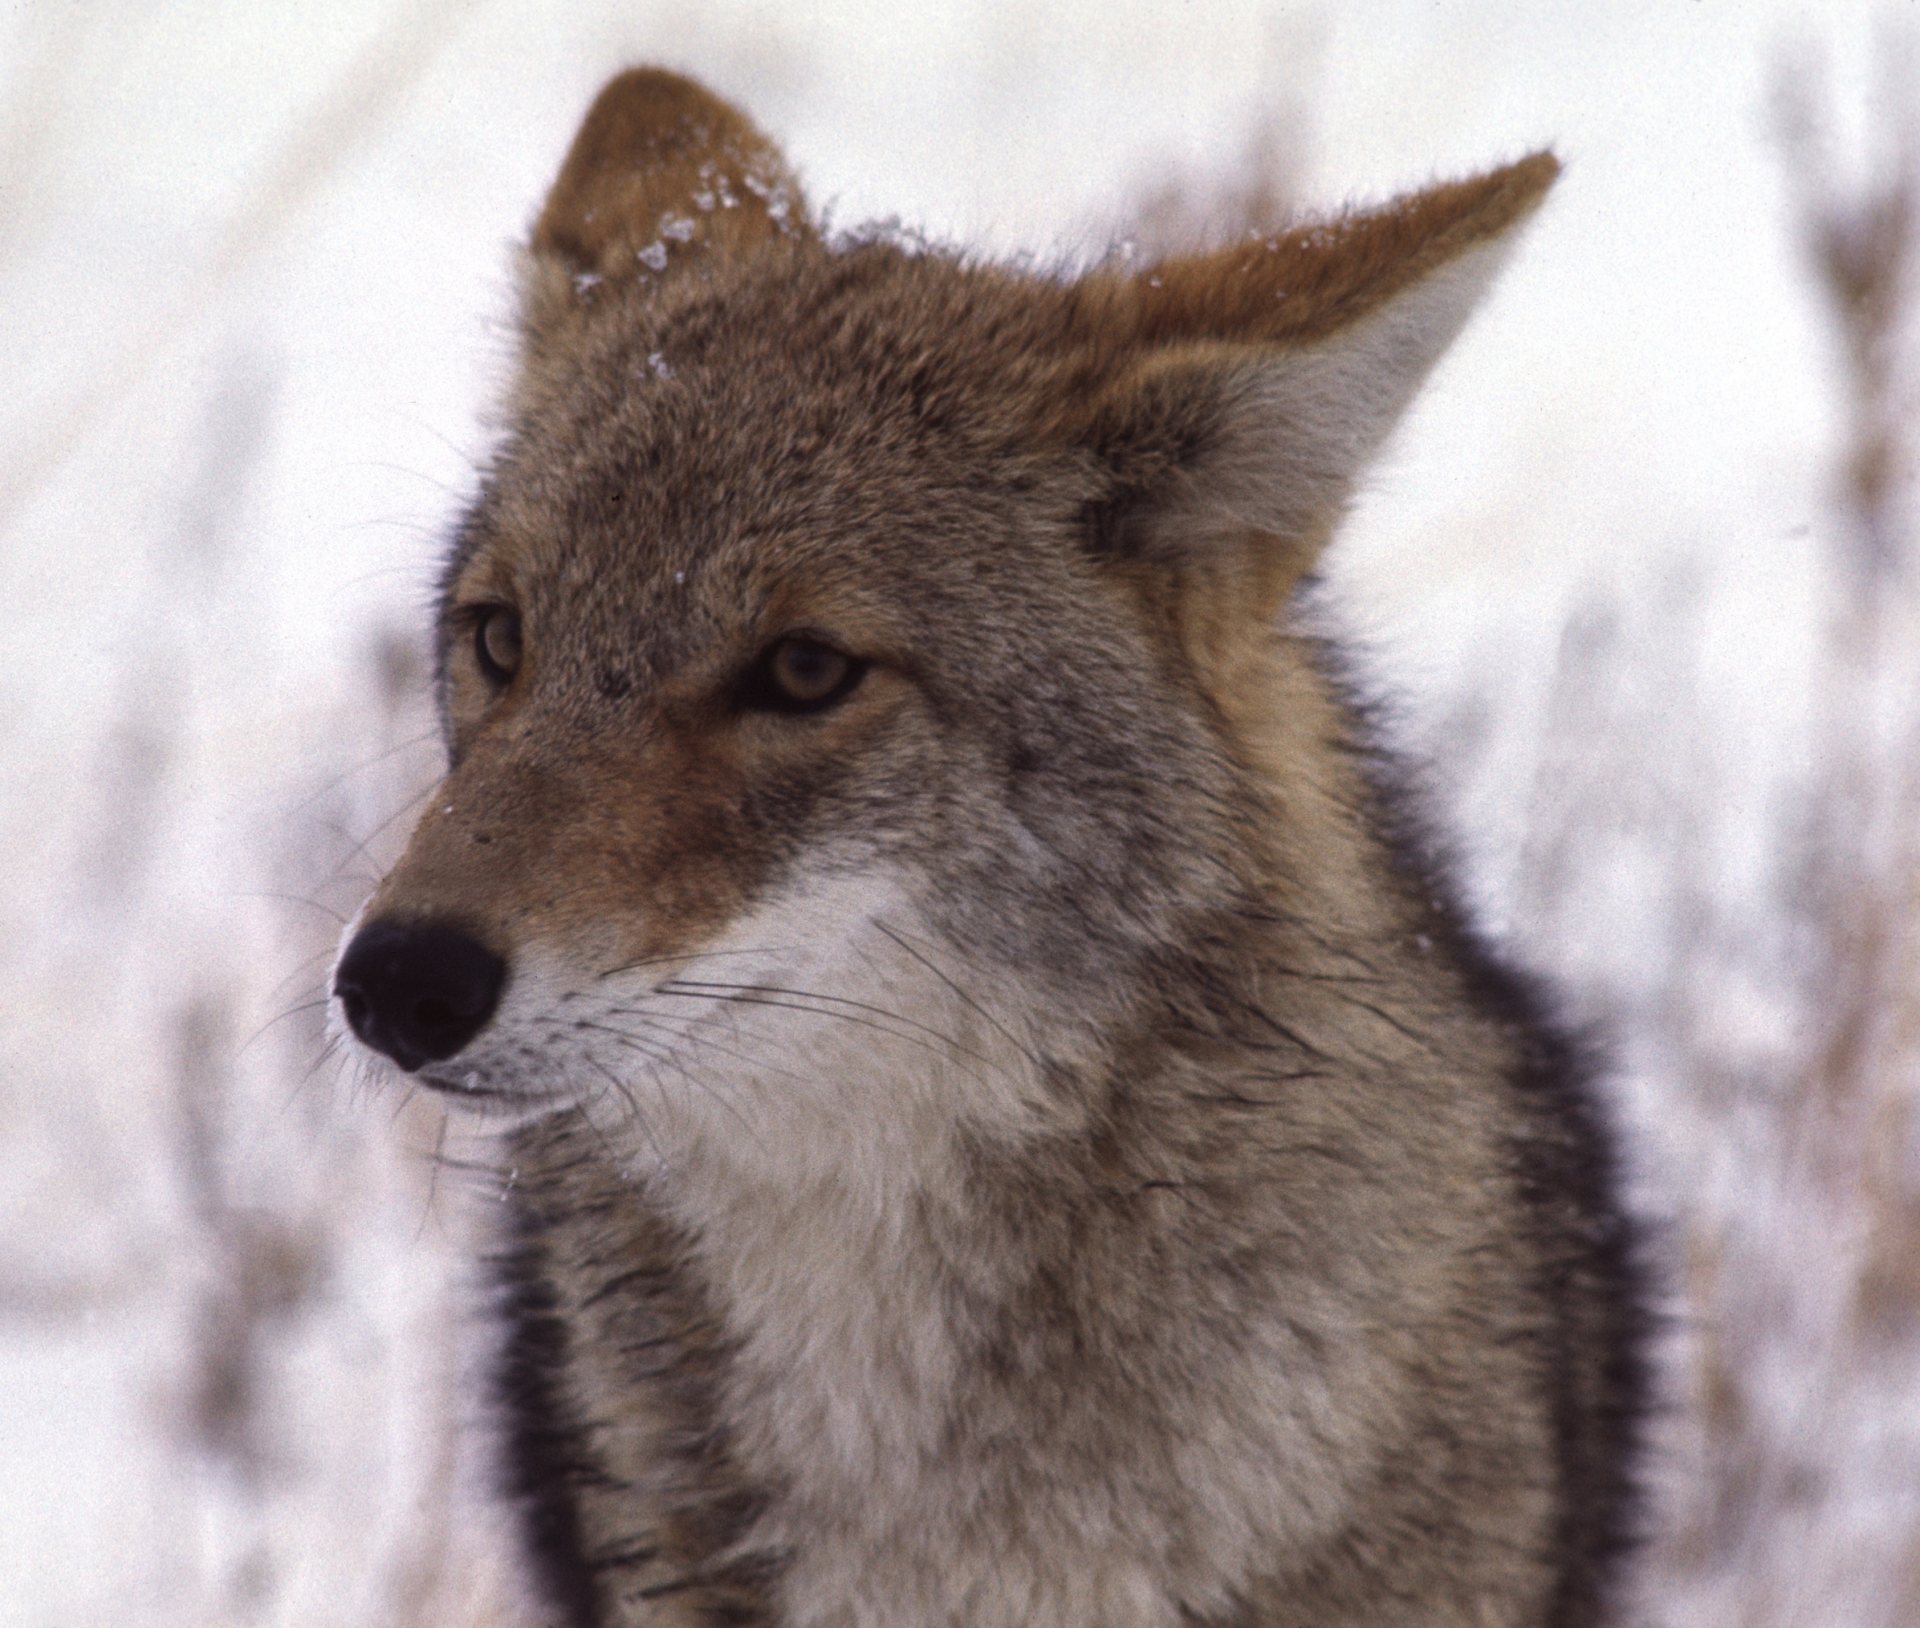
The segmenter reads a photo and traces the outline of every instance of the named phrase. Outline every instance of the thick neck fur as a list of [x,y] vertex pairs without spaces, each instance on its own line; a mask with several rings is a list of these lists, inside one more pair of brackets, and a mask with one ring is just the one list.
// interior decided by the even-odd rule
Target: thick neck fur
[[501,1437],[551,1619],[573,1628],[1593,1628],[1625,1525],[1638,1330],[1630,1243],[1576,1057],[1462,926],[1362,772],[1355,719],[1308,641],[1274,632],[1363,473],[1555,174],[1551,155],[1213,253],[1064,280],[875,239],[823,240],[774,146],[740,113],[676,74],[635,68],[601,93],[533,231],[507,430],[445,564],[436,650],[450,769],[341,954],[337,1012],[361,1042],[503,1131]]
[[[668,1437],[698,1436],[706,1474],[737,1488],[740,1514],[715,1552],[676,1557],[683,1578],[745,1556],[774,1622],[1229,1624],[1243,1601],[1287,1584],[1267,1571],[1273,1554],[1365,1550],[1353,1511],[1430,1477],[1450,1485],[1464,1554],[1473,1522],[1507,1517],[1535,1526],[1552,1489],[1505,1479],[1502,1443],[1539,1426],[1524,1404],[1433,1451],[1460,1423],[1428,1415],[1485,1385],[1447,1371],[1463,1320],[1513,1347],[1505,1361],[1525,1370],[1524,1319],[1475,1286],[1484,1261],[1527,1248],[1504,1216],[1507,1159],[1492,1102],[1456,1082],[1506,1066],[1505,1047],[1421,949],[1419,906],[1380,886],[1355,891],[1349,873],[1383,874],[1378,853],[1357,851],[1350,806],[1368,796],[1350,764],[1275,793],[1288,828],[1324,824],[1312,873],[1272,869],[1257,890],[1189,909],[1186,940],[1142,949],[1125,1021],[1102,1020],[1103,1049],[1043,1054],[1023,1037],[1090,1032],[1077,1013],[992,1014],[955,983],[915,1021],[959,1039],[956,1056],[895,1033],[848,1030],[827,1134],[773,1112],[745,1125],[721,1114],[624,1143],[565,1120],[523,1134],[520,1156],[547,1163],[545,1223],[577,1234],[556,1243],[613,1281],[636,1253],[621,1211],[647,1211],[648,1246],[711,1325],[694,1354],[708,1417],[670,1422]],[[616,1437],[658,1355],[632,1328],[598,1341],[589,1320],[562,1405],[594,1441]],[[1005,1112],[971,1124],[941,1110],[990,1068]],[[1291,728],[1339,725],[1323,694],[1280,686]],[[603,1548],[633,1534],[596,1534],[588,1496],[586,1542]],[[1516,1392],[1546,1407],[1542,1388],[1520,1373]],[[1088,1611],[1088,1578],[1113,1596]],[[648,1352],[637,1375],[621,1345]]]

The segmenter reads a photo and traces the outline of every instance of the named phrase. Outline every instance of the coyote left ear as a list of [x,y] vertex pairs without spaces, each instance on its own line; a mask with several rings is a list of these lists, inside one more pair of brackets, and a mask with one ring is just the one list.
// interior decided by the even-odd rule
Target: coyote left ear
[[1544,152],[1475,179],[1435,187],[1379,209],[1203,256],[1163,263],[1124,281],[1086,289],[1101,328],[1125,332],[1132,358],[1106,389],[1081,435],[1111,475],[1113,496],[1095,514],[1097,544],[1117,553],[1201,567],[1206,577],[1230,579],[1246,607],[1268,617],[1317,558],[1359,477],[1490,284],[1520,223],[1530,215],[1559,171],[1556,158]]
[[524,324],[535,342],[577,302],[591,301],[600,285],[638,282],[656,287],[703,263],[750,254],[780,236],[811,235],[800,187],[777,147],[738,110],[690,79],[656,68],[636,68],[618,75],[602,89],[583,122],[532,230],[525,290]]

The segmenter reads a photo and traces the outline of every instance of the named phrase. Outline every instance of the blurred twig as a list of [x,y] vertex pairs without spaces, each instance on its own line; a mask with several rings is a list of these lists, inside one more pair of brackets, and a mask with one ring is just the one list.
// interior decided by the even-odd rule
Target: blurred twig
[[1911,1149],[1920,1059],[1920,718],[1912,678],[1920,642],[1913,511],[1912,348],[1920,266],[1920,132],[1913,51],[1887,49],[1876,163],[1849,177],[1833,154],[1831,106],[1807,52],[1781,73],[1777,93],[1782,169],[1813,292],[1835,335],[1847,426],[1831,536],[1836,601],[1814,661],[1807,813],[1797,832],[1780,831],[1779,911],[1797,925],[1804,955],[1780,998],[1796,1015],[1776,1056],[1717,1110],[1702,1098],[1703,1083],[1727,1076],[1727,1059],[1695,1017],[1715,1001],[1710,970],[1690,957],[1679,966],[1664,1029],[1687,1102],[1740,1165],[1737,1204],[1682,1199],[1687,1236],[1684,1295],[1692,1329],[1687,1467],[1655,1552],[1663,1613],[1673,1623],[1795,1628],[1814,1619],[1839,1628],[1900,1628],[1920,1619],[1920,1526],[1913,1496],[1886,1489],[1920,1486],[1920,1432],[1901,1398],[1920,1364],[1920,1180]]
[[1778,95],[1783,157],[1801,243],[1840,343],[1850,431],[1845,455],[1843,597],[1833,629],[1821,703],[1819,817],[1809,895],[1821,952],[1818,1038],[1810,1056],[1809,1133],[1846,1126],[1829,1179],[1845,1191],[1857,1184],[1874,1127],[1907,1110],[1887,1097],[1900,1066],[1899,1039],[1913,1027],[1920,834],[1920,709],[1911,704],[1911,645],[1916,622],[1909,397],[1914,307],[1920,300],[1920,77],[1910,43],[1886,50],[1884,137],[1876,165],[1856,184],[1840,179],[1825,135],[1830,123],[1815,76],[1805,68],[1783,74]]
[[1920,111],[1914,100],[1920,85],[1912,40],[1898,37],[1884,42],[1885,116],[1874,170],[1858,185],[1842,180],[1831,149],[1830,120],[1814,72],[1803,65],[1781,71],[1775,95],[1782,159],[1800,240],[1844,352],[1846,398],[1852,419],[1847,460],[1846,500],[1862,546],[1856,565],[1869,580],[1903,565],[1910,546],[1899,509],[1911,471],[1906,435],[1907,384],[1899,351],[1913,302],[1920,221]]
[[1237,159],[1229,165],[1201,170],[1167,169],[1146,185],[1129,213],[1133,223],[1131,249],[1142,261],[1152,261],[1237,237],[1272,231],[1285,224],[1298,207],[1307,149],[1304,113],[1289,103],[1258,121],[1244,138]]
[[1124,212],[1128,230],[1119,252],[1130,259],[1148,262],[1276,231],[1297,214],[1312,153],[1318,57],[1323,40],[1316,26],[1289,29],[1275,23],[1266,43],[1271,89],[1264,111],[1249,121],[1235,154],[1225,162],[1215,159],[1203,164],[1170,163],[1139,181]]

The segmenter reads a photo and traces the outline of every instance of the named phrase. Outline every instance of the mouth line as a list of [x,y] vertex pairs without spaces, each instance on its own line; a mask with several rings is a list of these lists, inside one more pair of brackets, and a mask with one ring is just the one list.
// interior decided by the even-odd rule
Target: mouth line
[[470,1109],[480,1117],[512,1119],[551,1112],[565,1106],[568,1100],[564,1093],[510,1085],[504,1086],[481,1084],[464,1077],[466,1072],[443,1067],[439,1072],[424,1067],[412,1077],[445,1102],[450,1110]]
[[420,1069],[414,1078],[439,1094],[464,1100],[481,1101],[522,1100],[518,1093],[494,1087],[484,1086],[463,1079],[433,1073],[426,1069]]

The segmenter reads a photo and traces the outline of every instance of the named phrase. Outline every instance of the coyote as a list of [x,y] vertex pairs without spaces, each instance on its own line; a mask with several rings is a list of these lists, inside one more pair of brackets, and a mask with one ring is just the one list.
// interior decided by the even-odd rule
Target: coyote
[[1373,751],[1331,652],[1288,611],[1362,473],[1556,176],[1551,154],[1216,252],[1069,277],[997,265],[879,232],[825,237],[780,153],[741,113],[683,77],[642,69],[615,78],[592,108],[531,231],[505,433],[445,561],[436,629],[449,770],[350,934],[332,987],[351,1033],[498,1136],[496,1462],[523,1525],[543,1622],[861,1628],[1576,1628],[1610,1620],[1632,1522],[1643,1298],[1607,1135],[1573,1049],[1462,921]]

